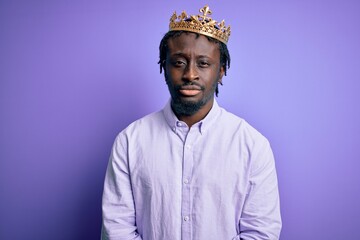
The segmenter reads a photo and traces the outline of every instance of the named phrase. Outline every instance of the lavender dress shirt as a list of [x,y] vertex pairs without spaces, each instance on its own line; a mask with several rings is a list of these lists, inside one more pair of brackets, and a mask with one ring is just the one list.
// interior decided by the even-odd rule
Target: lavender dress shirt
[[219,107],[215,100],[211,110],[203,120],[195,124],[189,129],[185,122],[179,121],[173,112],[169,101],[163,110],[149,115],[134,122],[119,134],[114,143],[105,178],[102,207],[103,213],[102,239],[117,240],[202,240],[279,239],[281,223],[277,177],[273,155],[268,140],[242,119]]

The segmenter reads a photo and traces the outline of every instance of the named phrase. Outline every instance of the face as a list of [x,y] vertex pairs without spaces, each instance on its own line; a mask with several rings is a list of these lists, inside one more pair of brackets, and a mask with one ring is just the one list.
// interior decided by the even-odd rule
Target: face
[[194,114],[200,110],[210,110],[212,106],[214,98],[214,93],[217,85],[221,80],[224,74],[224,70],[220,63],[220,53],[219,46],[215,43],[208,40],[205,36],[192,33],[184,33],[179,36],[168,39],[168,49],[165,67],[165,76],[166,80],[172,100],[172,107],[175,113],[179,115],[185,115],[189,116]]

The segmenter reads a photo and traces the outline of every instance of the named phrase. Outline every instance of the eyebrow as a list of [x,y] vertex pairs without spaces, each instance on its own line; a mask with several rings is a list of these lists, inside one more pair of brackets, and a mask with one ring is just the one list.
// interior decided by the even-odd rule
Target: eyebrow
[[[179,56],[182,57],[188,57],[188,55],[184,53],[180,52],[177,52],[168,56],[173,57]],[[200,58],[205,58],[212,59],[210,56],[204,55],[199,55],[195,57]]]

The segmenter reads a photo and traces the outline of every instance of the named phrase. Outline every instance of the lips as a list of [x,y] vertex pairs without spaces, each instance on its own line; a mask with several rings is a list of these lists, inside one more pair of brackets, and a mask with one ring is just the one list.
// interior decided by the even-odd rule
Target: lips
[[181,88],[180,93],[185,96],[190,96],[188,97],[193,96],[194,96],[201,92],[201,90],[200,90],[193,89],[195,90],[190,89],[192,90],[182,89]]
[[200,87],[196,85],[184,85],[186,86],[181,86],[179,90],[179,91],[183,96],[187,96],[189,97],[194,96],[198,94],[202,91],[201,87]]

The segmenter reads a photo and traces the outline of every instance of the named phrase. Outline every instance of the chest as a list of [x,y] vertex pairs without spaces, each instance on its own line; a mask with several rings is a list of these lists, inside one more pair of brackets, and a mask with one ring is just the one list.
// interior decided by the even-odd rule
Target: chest
[[181,138],[173,134],[169,135],[155,136],[151,139],[139,139],[134,149],[129,149],[129,163],[131,175],[133,182],[140,186],[150,188],[168,189],[181,187],[184,183],[191,184],[192,188],[211,189],[214,191],[223,191],[227,189],[231,186],[229,190],[234,191],[243,191],[247,184],[247,180],[249,173],[249,156],[246,146],[239,140],[228,134],[221,135],[190,133],[186,137]]

